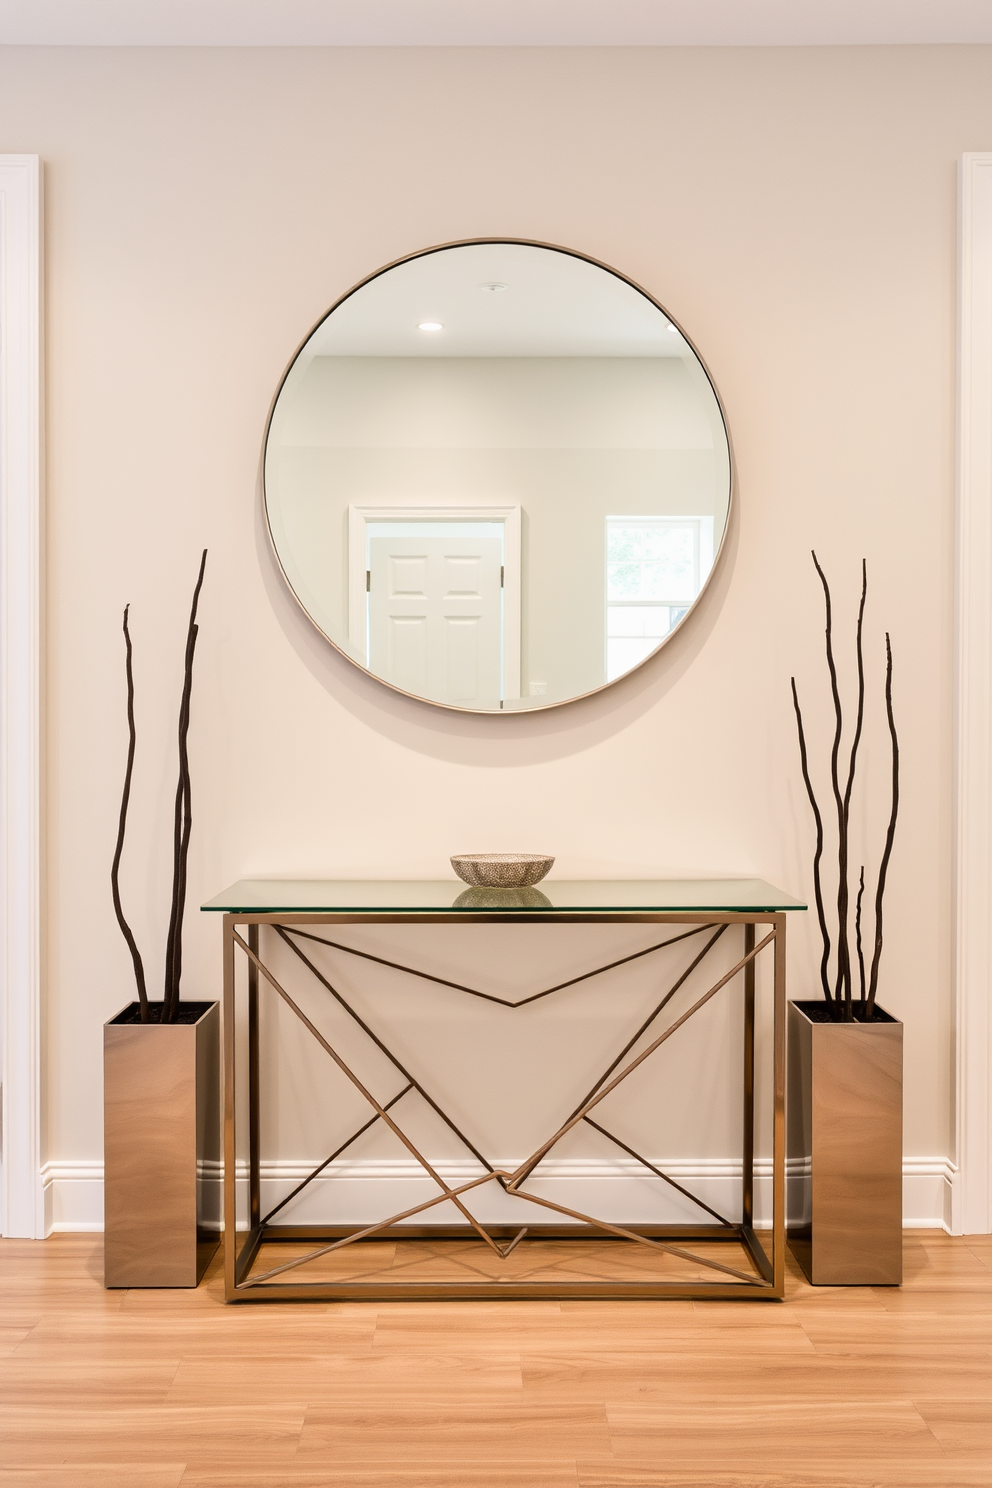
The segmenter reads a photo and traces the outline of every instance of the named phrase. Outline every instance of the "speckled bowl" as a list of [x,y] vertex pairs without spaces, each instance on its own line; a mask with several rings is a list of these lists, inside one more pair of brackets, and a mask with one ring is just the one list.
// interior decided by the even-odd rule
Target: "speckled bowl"
[[450,858],[453,869],[461,880],[473,887],[510,889],[530,887],[543,879],[555,862],[554,856],[523,853],[459,854]]

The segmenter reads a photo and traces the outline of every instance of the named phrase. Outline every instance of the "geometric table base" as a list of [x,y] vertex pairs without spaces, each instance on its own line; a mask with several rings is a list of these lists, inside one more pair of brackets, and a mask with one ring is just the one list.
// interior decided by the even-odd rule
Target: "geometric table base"
[[[228,1301],[523,1298],[703,1298],[780,1299],[784,1293],[785,914],[778,912],[678,912],[540,914],[543,922],[627,922],[689,927],[621,959],[514,1001],[352,948],[331,938],[325,927],[349,923],[534,922],[533,914],[505,912],[425,916],[359,913],[234,913],[224,915],[225,1214],[225,1288]],[[431,1092],[425,1078],[410,1070],[313,960],[312,944],[318,944],[505,1007],[522,1007],[675,944],[699,938],[698,952],[571,1111],[524,1160],[507,1169],[496,1166],[472,1143]],[[601,1103],[716,996],[735,985],[743,990],[743,1099],[742,1206],[739,1220],[724,1216],[610,1131]],[[260,1153],[259,1000],[263,987],[285,1004],[370,1109],[367,1119],[266,1214],[261,1213]],[[707,1216],[697,1224],[623,1225],[553,1200],[526,1187],[563,1136],[585,1122],[652,1176],[675,1189]],[[381,1122],[393,1133],[437,1190],[432,1196],[370,1225],[292,1224],[291,1204],[318,1177],[327,1173],[360,1136]],[[260,956],[259,927],[268,924],[302,967],[384,1055],[395,1074],[392,1090],[377,1095],[367,1087]],[[768,1255],[753,1228],[755,1083],[755,960],[768,949],[774,960],[772,1228]],[[236,1231],[236,1155],[235,971],[238,952],[247,962],[249,1224],[247,1231]],[[402,1127],[403,1105],[413,1100],[426,1102],[478,1166],[478,1175],[451,1187]],[[664,1023],[661,1015],[732,924],[744,927],[741,957],[679,1015]],[[520,1223],[483,1223],[473,1211],[473,1194],[492,1184],[521,1204]],[[431,1223],[432,1210],[451,1203],[462,1217],[459,1224]]]

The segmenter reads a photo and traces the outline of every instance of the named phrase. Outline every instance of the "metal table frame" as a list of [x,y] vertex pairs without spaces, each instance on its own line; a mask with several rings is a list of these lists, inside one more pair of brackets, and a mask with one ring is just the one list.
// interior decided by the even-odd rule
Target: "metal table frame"
[[[542,1298],[681,1298],[782,1299],[785,1273],[785,1151],[786,913],[779,911],[679,911],[405,912],[241,912],[224,914],[223,1046],[224,1052],[224,1290],[227,1301]],[[704,948],[560,1130],[513,1171],[494,1169],[299,947],[314,940],[487,1000],[518,1007],[693,935],[702,935]],[[726,1220],[589,1116],[601,1099],[736,976],[743,981],[743,1091],[742,1204],[740,1221]],[[355,924],[628,923],[693,927],[662,942],[514,1003],[344,946],[317,933],[320,927]],[[621,1239],[692,1259],[713,1273],[713,1279],[525,1281],[521,1279],[454,1281],[304,1280],[291,1274],[311,1258],[365,1239],[462,1239],[473,1236],[503,1257],[528,1236],[587,1244],[598,1239]],[[373,1109],[369,1120],[268,1214],[262,1215],[260,1171],[259,994],[263,983],[285,1002]],[[520,1187],[563,1133],[583,1119],[717,1219],[716,1223],[619,1226],[524,1192]],[[439,1187],[439,1195],[374,1226],[273,1224],[275,1214],[363,1132],[380,1120],[391,1128]],[[383,1105],[367,1090],[264,963],[259,951],[261,926],[271,926],[384,1053],[407,1083]],[[755,961],[766,950],[773,957],[773,1135],[771,1255],[767,1255],[754,1229],[755,1042]],[[413,1089],[423,1096],[487,1170],[482,1177],[451,1190],[403,1132],[389,1110]],[[616,1074],[619,1065],[727,928],[739,925],[743,932],[742,956],[691,1007],[660,1032]],[[239,951],[247,960],[248,1122],[249,1229],[236,1231],[236,958]],[[488,1181],[557,1215],[560,1223],[524,1226],[478,1222],[470,1213],[464,1196]],[[309,1256],[251,1274],[263,1242],[316,1242]],[[716,1240],[738,1244],[751,1272],[693,1255],[688,1245]],[[410,1222],[448,1199],[466,1218],[461,1225],[417,1225]]]

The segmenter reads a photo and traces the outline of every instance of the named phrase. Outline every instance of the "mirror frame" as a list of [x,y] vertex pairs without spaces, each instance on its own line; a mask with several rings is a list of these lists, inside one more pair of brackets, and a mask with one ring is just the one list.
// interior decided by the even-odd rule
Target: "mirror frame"
[[[680,632],[703,599],[719,567],[736,509],[737,477],[733,443],[725,407],[709,367],[684,327],[653,294],[627,275],[586,253],[544,241],[512,237],[485,236],[441,243],[399,257],[361,279],[340,296],[311,327],[292,354],[280,378],[268,410],[262,442],[260,476],[261,498],[266,531],[279,571],[291,595],[311,625],[335,651],[359,671],[390,691],[428,706],[478,717],[524,717],[577,703],[612,688],[654,661],[662,649]],[[265,477],[269,438],[275,410],[286,382],[298,358],[317,330],[345,301],[368,284],[402,264],[455,248],[496,244],[532,247],[567,255],[609,273],[641,294],[675,327],[696,358],[714,394],[727,443],[730,478],[726,521],[707,577],[684,615],[648,655],[621,675],[583,693],[522,709],[476,709],[441,701],[410,692],[379,676],[354,658],[323,629],[304,604],[285,569],[272,530]]]

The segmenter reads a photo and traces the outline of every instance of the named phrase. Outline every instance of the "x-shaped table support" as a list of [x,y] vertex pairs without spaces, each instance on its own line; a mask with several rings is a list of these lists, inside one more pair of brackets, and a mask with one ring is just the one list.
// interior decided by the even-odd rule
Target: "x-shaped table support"
[[[275,1281],[332,1252],[377,1236],[399,1237],[402,1224],[450,1201],[465,1220],[464,1233],[472,1234],[504,1261],[536,1227],[524,1224],[504,1242],[474,1216],[464,1197],[484,1185],[496,1182],[506,1194],[570,1220],[574,1228],[626,1240],[716,1273],[720,1282],[577,1283],[556,1295],[709,1295],[780,1296],[782,1291],[784,1169],[783,1132],[784,916],[766,915],[773,927],[756,943],[754,922],[741,915],[719,918],[708,915],[702,923],[634,953],[515,1001],[362,951],[303,928],[291,919],[311,922],[318,917],[268,917],[282,941],[392,1065],[404,1084],[381,1104],[259,955],[257,922],[251,924],[246,941],[229,915],[225,986],[225,1048],[227,1063],[226,1163],[233,1175],[234,949],[242,951],[249,966],[250,1155],[251,1225],[244,1245],[227,1245],[228,1299],[291,1294],[295,1296],[336,1295],[384,1295],[529,1295],[540,1288],[518,1281],[511,1292],[502,1279],[465,1288],[457,1283],[403,1286],[336,1281]],[[420,1079],[408,1069],[301,946],[301,940],[328,947],[509,1008],[522,1007],[698,935],[704,943],[572,1112],[540,1146],[511,1170],[494,1166],[462,1131]],[[726,1218],[602,1125],[591,1113],[703,1007],[743,973],[745,992],[744,1214],[740,1224]],[[263,1217],[260,1213],[259,1176],[258,988],[261,980],[268,984],[371,1108],[373,1114]],[[665,1227],[634,1227],[612,1223],[522,1188],[557,1144],[581,1122],[589,1125],[712,1217],[717,1224],[701,1228],[693,1238],[738,1239],[750,1269],[733,1267],[662,1238]],[[272,1221],[363,1134],[381,1121],[389,1128],[439,1190],[433,1197],[368,1226],[336,1229],[333,1238],[282,1264],[259,1270],[254,1266],[263,1242],[300,1236],[300,1226],[275,1226]],[[754,962],[770,946],[775,958],[775,1154],[773,1182],[773,1254],[770,1262],[753,1231],[754,1067]],[[411,1092],[420,1096],[482,1166],[483,1174],[457,1186],[449,1185],[390,1112]],[[744,923],[744,954],[680,1015],[658,1032],[659,1016],[709,954],[734,918]],[[232,1235],[235,1205],[233,1178],[226,1185],[226,1233]],[[331,1227],[310,1227],[315,1239],[329,1234]]]

